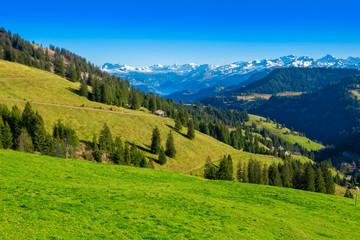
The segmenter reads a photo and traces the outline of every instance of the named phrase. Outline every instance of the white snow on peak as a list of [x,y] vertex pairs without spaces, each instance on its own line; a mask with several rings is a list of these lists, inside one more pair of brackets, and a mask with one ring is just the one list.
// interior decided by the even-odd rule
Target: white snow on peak
[[360,69],[360,57],[349,57],[345,59],[337,58],[329,54],[321,58],[316,59],[306,56],[300,56],[290,55],[272,59],[268,59],[248,61],[240,61],[224,65],[214,65],[204,64],[200,65],[195,63],[166,65],[157,64],[147,67],[133,67],[126,65],[106,63],[100,68],[104,71],[128,79],[132,84],[139,85],[143,84],[152,87],[165,85],[171,88],[165,91],[184,90],[182,89],[198,90],[202,87],[223,85],[228,86],[236,84],[249,78],[252,74],[277,68],[288,67],[316,67],[339,68],[353,68]]

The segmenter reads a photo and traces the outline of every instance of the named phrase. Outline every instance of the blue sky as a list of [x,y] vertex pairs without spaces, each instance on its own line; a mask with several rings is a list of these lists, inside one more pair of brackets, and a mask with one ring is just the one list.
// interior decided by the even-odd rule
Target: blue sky
[[277,57],[290,54],[305,55],[317,58],[329,53],[337,57],[360,56],[360,19],[358,12],[360,1],[340,0],[264,1],[233,1],[227,0],[215,1],[211,0],[203,1],[162,1],[158,0],[148,1],[133,0],[125,1],[65,1],[17,1],[15,5],[9,1],[1,3],[0,25],[28,40],[47,46],[51,44],[65,48],[86,58],[97,65],[101,65],[106,62],[125,64],[133,66],[145,66],[158,63],[162,64],[185,63],[193,62],[201,64],[224,64],[238,61]]

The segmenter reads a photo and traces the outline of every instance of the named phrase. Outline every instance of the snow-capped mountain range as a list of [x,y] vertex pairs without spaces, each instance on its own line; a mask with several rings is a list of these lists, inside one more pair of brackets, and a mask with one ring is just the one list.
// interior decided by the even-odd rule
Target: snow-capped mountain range
[[116,75],[129,80],[131,84],[140,89],[166,95],[176,92],[180,92],[186,90],[193,91],[198,91],[201,89],[218,86],[224,86],[226,87],[238,85],[247,80],[253,75],[268,70],[285,67],[319,67],[342,68],[353,68],[360,69],[360,57],[350,57],[345,59],[337,58],[331,55],[327,55],[321,59],[316,59],[304,56],[300,57],[291,55],[273,59],[256,60],[245,62],[237,62],[230,64],[218,66],[205,64],[201,65],[192,63],[181,65],[177,64],[165,66],[159,64],[148,67],[143,67],[137,68],[125,65],[106,63],[102,66],[102,70],[108,73]]

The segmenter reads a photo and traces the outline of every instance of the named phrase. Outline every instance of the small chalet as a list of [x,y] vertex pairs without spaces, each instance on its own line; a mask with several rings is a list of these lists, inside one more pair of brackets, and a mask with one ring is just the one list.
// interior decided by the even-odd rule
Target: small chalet
[[156,115],[161,117],[165,117],[165,115],[164,111],[161,110],[157,110],[156,113]]

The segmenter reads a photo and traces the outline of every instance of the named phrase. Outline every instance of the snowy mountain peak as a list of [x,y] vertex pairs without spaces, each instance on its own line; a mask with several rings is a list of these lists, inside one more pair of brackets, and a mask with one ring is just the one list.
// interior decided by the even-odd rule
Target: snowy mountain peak
[[246,61],[241,61],[219,66],[206,64],[199,65],[194,63],[166,65],[157,64],[147,67],[133,67],[125,65],[106,63],[101,67],[103,71],[128,79],[132,84],[144,89],[164,94],[169,94],[173,92],[177,92],[186,90],[197,91],[203,88],[219,86],[229,86],[238,84],[248,79],[254,74],[277,68],[288,67],[320,67],[343,68],[353,68],[360,69],[360,57],[349,57],[346,59],[337,58],[329,54],[317,60],[307,56],[302,56],[298,57],[294,55],[285,56],[273,59],[269,59]]

